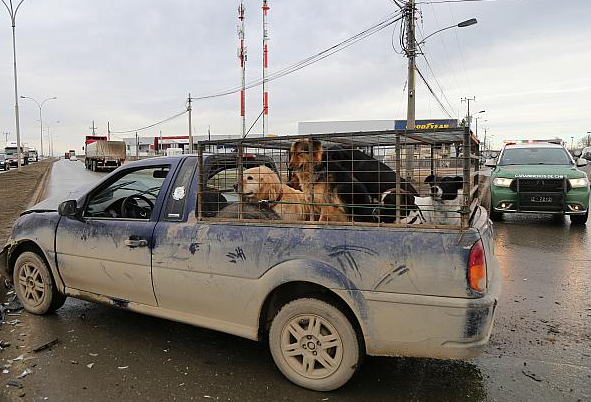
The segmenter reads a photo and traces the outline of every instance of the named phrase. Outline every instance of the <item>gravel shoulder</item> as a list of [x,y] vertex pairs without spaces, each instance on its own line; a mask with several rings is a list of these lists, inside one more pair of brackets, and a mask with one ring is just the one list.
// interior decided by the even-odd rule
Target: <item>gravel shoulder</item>
[[3,246],[9,236],[13,224],[21,212],[41,198],[43,194],[43,182],[48,177],[54,160],[47,160],[21,167],[21,171],[14,169],[0,175],[0,244]]

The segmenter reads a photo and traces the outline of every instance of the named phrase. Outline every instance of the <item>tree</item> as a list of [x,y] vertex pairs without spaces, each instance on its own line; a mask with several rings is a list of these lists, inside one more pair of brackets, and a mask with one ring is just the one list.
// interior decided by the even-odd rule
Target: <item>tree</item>
[[578,146],[581,147],[587,147],[591,146],[591,134],[588,134],[582,138],[578,141]]

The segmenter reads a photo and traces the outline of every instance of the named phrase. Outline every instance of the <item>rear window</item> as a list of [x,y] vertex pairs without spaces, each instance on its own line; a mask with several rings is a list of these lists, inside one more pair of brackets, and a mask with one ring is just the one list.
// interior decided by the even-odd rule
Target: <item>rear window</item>
[[499,165],[568,165],[572,163],[566,150],[559,148],[533,148],[521,148],[505,149],[500,160]]

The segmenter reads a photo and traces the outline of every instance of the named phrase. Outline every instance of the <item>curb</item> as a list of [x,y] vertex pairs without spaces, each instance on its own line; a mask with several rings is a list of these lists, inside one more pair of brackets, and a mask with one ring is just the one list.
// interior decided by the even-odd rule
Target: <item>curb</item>
[[27,205],[27,209],[28,208],[38,203],[44,199],[46,194],[47,186],[52,168],[53,164],[56,160],[52,160],[49,165],[38,184],[37,188],[31,198],[31,202]]

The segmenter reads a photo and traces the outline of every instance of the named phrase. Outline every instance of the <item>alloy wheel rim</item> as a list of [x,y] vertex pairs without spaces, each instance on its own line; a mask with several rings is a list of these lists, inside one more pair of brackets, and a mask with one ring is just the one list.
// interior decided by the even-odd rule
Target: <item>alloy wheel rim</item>
[[26,262],[20,267],[18,281],[22,296],[24,299],[23,301],[32,306],[36,306],[42,303],[45,293],[45,288],[43,278],[38,268],[34,265],[28,262]]
[[285,360],[291,368],[299,374],[310,379],[321,379],[332,375],[340,367],[343,357],[343,342],[336,328],[323,318],[313,314],[308,314],[297,316],[288,321],[281,332],[281,352]]

